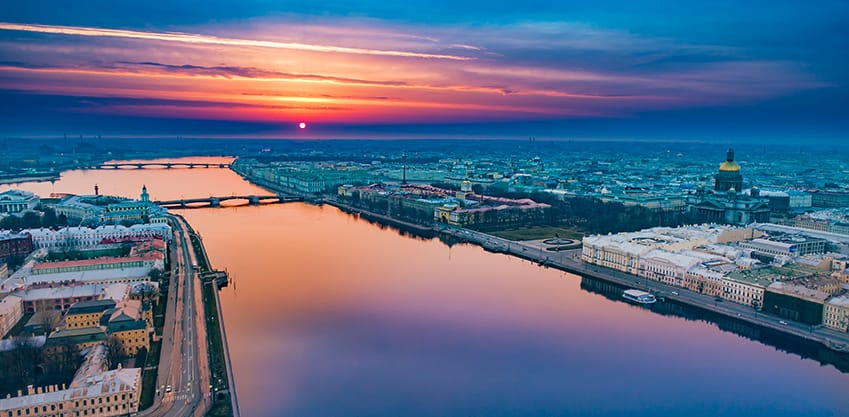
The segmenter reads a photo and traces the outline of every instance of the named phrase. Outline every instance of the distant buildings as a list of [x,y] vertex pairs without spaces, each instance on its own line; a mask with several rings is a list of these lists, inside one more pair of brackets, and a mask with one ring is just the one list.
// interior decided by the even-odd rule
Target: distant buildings
[[39,197],[30,192],[19,190],[9,190],[4,192],[0,192],[0,216],[7,214],[15,214],[34,209],[39,206],[41,202]]
[[97,195],[76,195],[67,197],[53,206],[57,214],[65,215],[70,223],[77,224],[111,224],[134,223],[165,223],[167,211],[150,201],[147,189],[143,186],[139,201],[120,197]]
[[347,203],[416,223],[429,224],[435,222],[473,228],[494,228],[524,226],[543,223],[551,206],[528,199],[510,199],[480,195],[472,192],[470,182],[466,181],[459,192],[422,184],[374,184],[366,186],[353,186],[343,185],[338,188],[338,195]]
[[849,235],[849,209],[832,209],[830,210],[823,210],[798,216],[794,218],[794,226],[802,228],[840,234]]

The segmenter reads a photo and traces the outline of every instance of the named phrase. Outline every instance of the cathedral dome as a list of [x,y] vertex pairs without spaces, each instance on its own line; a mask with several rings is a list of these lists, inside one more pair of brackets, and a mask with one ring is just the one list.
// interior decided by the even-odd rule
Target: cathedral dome
[[734,152],[732,149],[728,149],[726,161],[722,162],[719,167],[719,171],[724,172],[739,172],[740,168],[739,164],[734,161]]
[[739,164],[733,161],[726,161],[722,163],[721,163],[719,167],[719,171],[732,172],[739,172],[740,168]]

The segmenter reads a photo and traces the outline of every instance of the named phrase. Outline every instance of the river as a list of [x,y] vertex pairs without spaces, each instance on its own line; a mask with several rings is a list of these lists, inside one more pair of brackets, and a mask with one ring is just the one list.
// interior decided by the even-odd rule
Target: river
[[[449,246],[438,239],[422,239],[371,223],[328,206],[296,204],[180,210],[202,236],[214,267],[228,270],[235,283],[221,291],[221,299],[242,414],[246,416],[676,416],[849,416],[849,376],[805,348],[797,350],[779,343],[761,343],[759,331],[690,314],[677,305],[659,306],[656,312],[620,301],[614,288],[575,276],[466,244]],[[0,186],[0,191],[19,187],[46,196],[52,193],[92,193],[96,183],[102,193],[137,197],[144,183],[154,199],[266,193],[225,168],[223,169],[66,171],[58,181]],[[228,162],[219,158],[190,158],[194,161]]]

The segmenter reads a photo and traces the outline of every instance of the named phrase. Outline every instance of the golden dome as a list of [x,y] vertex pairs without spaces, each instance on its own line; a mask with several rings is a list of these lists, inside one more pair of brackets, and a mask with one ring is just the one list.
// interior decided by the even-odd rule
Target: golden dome
[[725,161],[721,163],[719,167],[719,171],[730,172],[739,172],[740,168],[739,164],[734,161]]

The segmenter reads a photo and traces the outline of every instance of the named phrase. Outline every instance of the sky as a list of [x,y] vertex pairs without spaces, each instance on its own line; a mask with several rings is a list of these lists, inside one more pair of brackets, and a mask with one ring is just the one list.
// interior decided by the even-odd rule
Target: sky
[[39,0],[0,3],[0,136],[175,136],[277,138],[577,138],[809,140],[844,141],[849,130],[849,1],[690,1],[447,1],[443,0],[361,1],[161,1],[128,2]]

